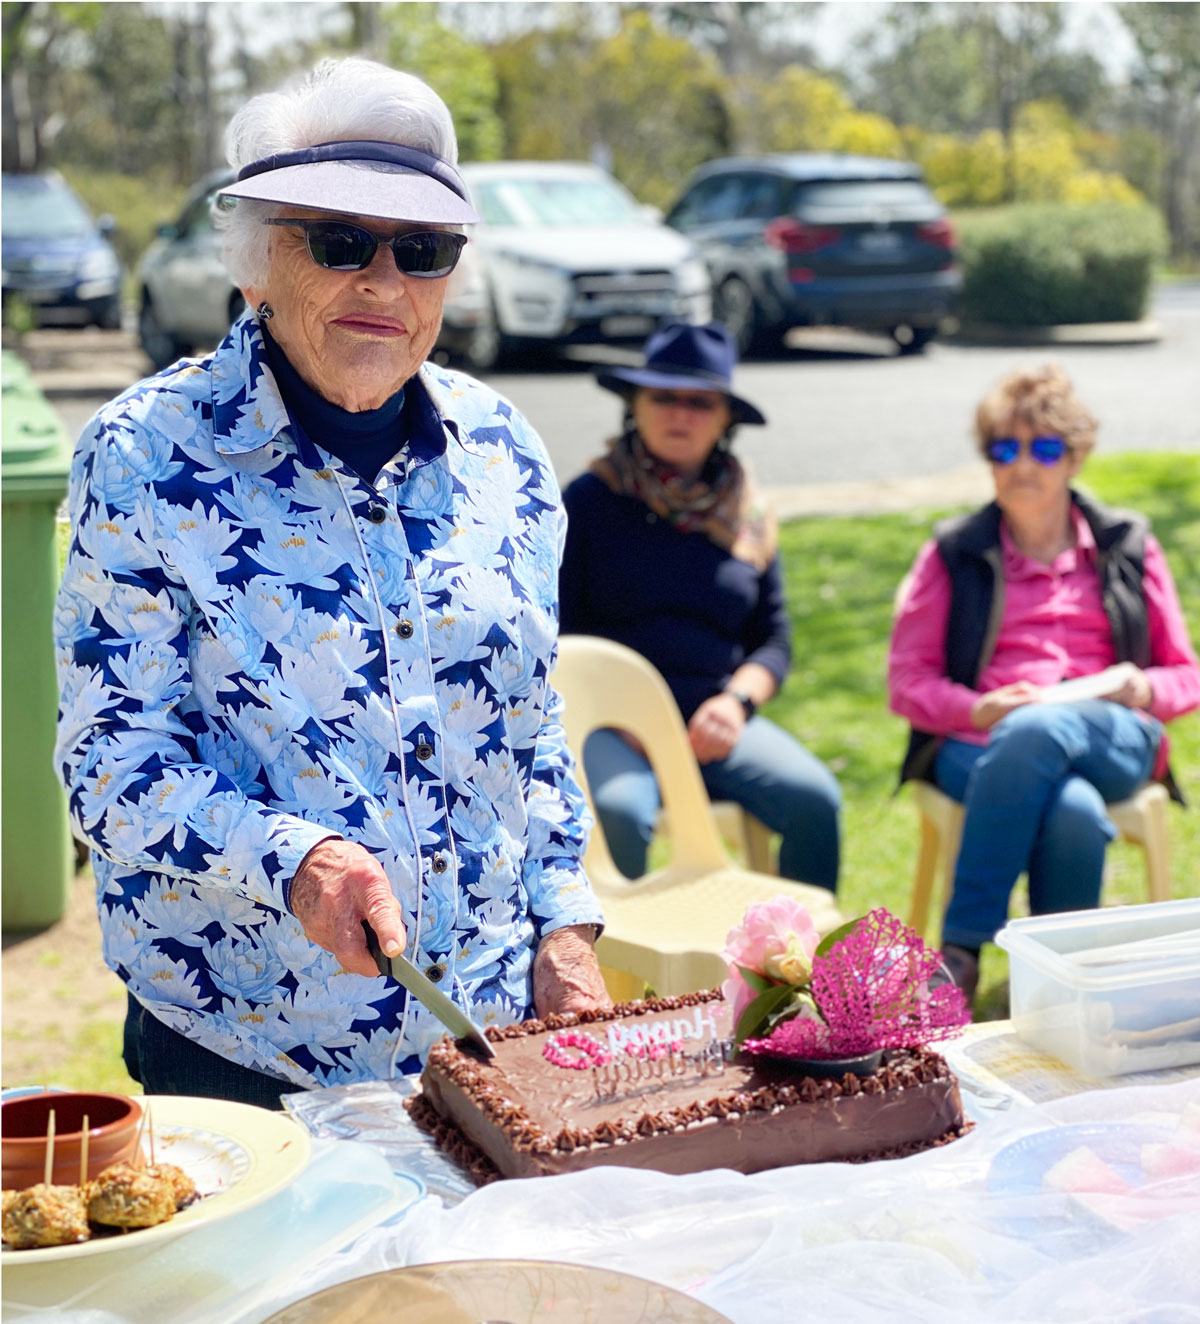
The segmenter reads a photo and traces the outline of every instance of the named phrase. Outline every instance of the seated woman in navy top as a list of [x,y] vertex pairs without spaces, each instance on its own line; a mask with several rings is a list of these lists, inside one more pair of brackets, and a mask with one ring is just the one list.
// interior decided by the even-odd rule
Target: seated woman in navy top
[[[723,326],[671,323],[649,337],[643,366],[598,372],[598,383],[625,398],[624,424],[607,449],[563,494],[569,523],[560,578],[560,632],[599,635],[633,648],[659,669],[679,705],[711,798],[738,802],[781,836],[779,867],[782,876],[835,890],[838,875],[840,790],[830,770],[790,735],[755,711],[778,690],[790,663],[790,629],[783,596],[775,523],[730,444],[738,423],[764,424],[762,413],[730,390],[736,350]],[[612,729],[594,732],[582,754],[593,797],[615,863],[628,877],[641,876],[661,801],[652,769],[632,738]]]

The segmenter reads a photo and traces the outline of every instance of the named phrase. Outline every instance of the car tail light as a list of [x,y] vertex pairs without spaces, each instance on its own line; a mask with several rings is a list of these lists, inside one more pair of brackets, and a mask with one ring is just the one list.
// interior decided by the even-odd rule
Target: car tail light
[[808,225],[789,217],[779,217],[767,224],[764,230],[764,240],[771,246],[789,254],[813,252],[831,244],[839,238],[840,231],[835,227]]
[[951,249],[955,248],[957,244],[956,235],[949,218],[942,218],[935,221],[918,226],[915,231],[916,236],[926,242],[942,248]]

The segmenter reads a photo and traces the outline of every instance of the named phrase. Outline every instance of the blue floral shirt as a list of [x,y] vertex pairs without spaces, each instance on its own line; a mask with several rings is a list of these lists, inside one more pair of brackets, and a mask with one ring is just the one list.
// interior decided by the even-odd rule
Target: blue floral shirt
[[233,1061],[301,1085],[335,1084],[413,1071],[444,1028],[392,981],[347,973],[332,955],[309,942],[288,907],[290,880],[310,847],[332,835],[358,842],[379,859],[405,912],[410,958],[483,1025],[510,1023],[531,1014],[531,960],[543,935],[568,924],[600,922],[600,910],[580,865],[589,821],[548,679],[556,652],[557,572],[565,524],[556,483],[541,440],[506,400],[473,379],[426,364],[410,385],[408,443],[371,485],[293,428],[265,359],[257,323],[245,314],[214,353],[138,383],[102,409],[84,432],[73,460],[69,502],[73,534],[55,621],[61,703],[56,764],[68,794],[74,831],[92,847],[105,960],[164,1023]]

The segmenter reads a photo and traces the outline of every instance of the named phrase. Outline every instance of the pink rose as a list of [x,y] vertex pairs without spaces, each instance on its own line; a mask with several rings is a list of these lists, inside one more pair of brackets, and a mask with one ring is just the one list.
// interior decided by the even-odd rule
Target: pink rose
[[735,1027],[742,1012],[758,994],[741,976],[737,967],[744,967],[778,982],[806,984],[811,973],[811,965],[820,937],[806,907],[788,896],[779,896],[768,902],[754,904],[747,908],[741,925],[729,931],[723,954],[728,962],[729,976],[722,986],[724,997],[732,1004]]

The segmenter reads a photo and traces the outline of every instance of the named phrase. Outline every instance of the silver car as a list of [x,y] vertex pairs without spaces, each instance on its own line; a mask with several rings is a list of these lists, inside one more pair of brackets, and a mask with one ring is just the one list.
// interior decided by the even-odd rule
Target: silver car
[[226,169],[210,173],[191,190],[175,222],[158,227],[157,237],[142,256],[136,268],[139,342],[156,369],[165,367],[184,355],[216,345],[244,306],[243,296],[232,284],[221,260],[221,238],[212,223],[211,206],[217,191],[232,180],[233,173]]

